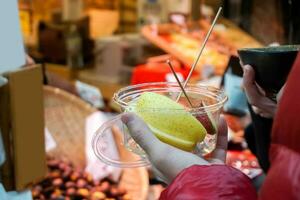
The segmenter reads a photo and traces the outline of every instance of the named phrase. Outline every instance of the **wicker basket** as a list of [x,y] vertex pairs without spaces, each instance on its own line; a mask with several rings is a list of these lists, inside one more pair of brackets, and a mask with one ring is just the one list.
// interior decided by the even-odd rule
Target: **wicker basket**
[[[75,167],[85,167],[86,162],[85,157],[85,118],[97,110],[79,98],[62,90],[48,86],[44,86],[44,93],[45,119],[46,127],[48,128],[57,144],[57,147],[48,154],[60,159],[66,159],[72,162]],[[119,184],[126,188],[132,199],[141,200],[146,199],[149,185],[148,180],[148,174],[146,168],[133,168],[131,169],[124,169]]]

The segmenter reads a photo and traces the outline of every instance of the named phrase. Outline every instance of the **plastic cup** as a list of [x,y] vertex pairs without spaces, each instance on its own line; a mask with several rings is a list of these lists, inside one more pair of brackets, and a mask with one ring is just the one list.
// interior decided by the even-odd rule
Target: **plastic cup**
[[[138,167],[150,164],[145,153],[131,137],[126,126],[122,123],[120,115],[104,123],[95,134],[92,142],[94,151],[97,157],[106,164],[118,167]],[[208,121],[213,122],[215,128],[218,126],[219,119],[222,108],[227,99],[227,97],[223,91],[214,87],[199,85],[188,84],[185,89],[193,105],[193,109],[189,105],[187,99],[182,95],[178,102],[184,106],[187,114],[192,115],[201,122],[206,129],[207,133],[203,141],[199,142],[191,152],[201,156],[204,156],[212,152],[215,148],[218,134],[216,129],[212,128],[208,122]],[[123,88],[114,94],[114,100],[121,108],[122,112],[132,112],[136,101],[137,101],[141,94],[148,92],[152,92],[167,96],[175,101],[181,90],[177,83],[158,82],[156,83],[147,83],[135,85]],[[151,112],[152,115],[165,113],[164,114],[176,115],[183,110],[159,109],[160,110],[151,109],[148,110],[143,110],[143,112]],[[111,145],[118,146],[119,156],[112,156],[104,149]],[[117,145],[113,144],[108,144],[107,138],[113,137]]]

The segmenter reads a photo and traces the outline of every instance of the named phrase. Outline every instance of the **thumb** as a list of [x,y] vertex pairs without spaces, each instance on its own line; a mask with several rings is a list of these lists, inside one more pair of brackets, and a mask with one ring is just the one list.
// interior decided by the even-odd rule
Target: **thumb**
[[247,65],[243,66],[243,68],[244,73],[243,76],[243,86],[245,90],[246,95],[249,103],[252,105],[256,105],[258,100],[262,97],[261,96],[255,83],[255,73],[253,69],[250,65]]
[[212,153],[212,158],[216,160],[222,161],[223,163],[226,161],[226,157],[228,141],[228,127],[226,122],[224,118],[222,116],[219,121],[218,128],[218,133],[216,147],[214,151]]
[[130,134],[135,141],[135,142],[139,144],[142,149],[144,149],[147,154],[152,154],[149,152],[154,149],[158,149],[161,144],[161,143],[155,136],[144,121],[139,117],[135,114],[131,113],[123,113],[121,117],[122,122],[126,125],[128,129]]
[[243,84],[246,89],[250,88],[248,87],[252,88],[255,83],[255,73],[253,69],[250,65],[246,65],[244,66],[243,67]]

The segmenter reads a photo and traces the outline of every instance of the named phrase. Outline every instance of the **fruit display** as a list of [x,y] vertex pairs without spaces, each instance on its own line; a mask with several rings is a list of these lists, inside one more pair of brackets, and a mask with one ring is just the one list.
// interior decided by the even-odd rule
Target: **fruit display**
[[[226,20],[222,20],[222,21],[225,24],[221,26],[226,27],[224,28],[215,29],[216,36],[217,34],[223,42],[225,46],[230,46],[233,51],[232,53],[236,54],[237,53],[237,49],[244,48],[255,48],[264,46],[252,37],[242,30],[238,28],[231,22]],[[225,28],[227,27],[232,27],[230,28]]]
[[[187,27],[182,27],[172,24],[158,24],[154,30],[151,26],[144,26],[141,31],[144,37],[157,46],[178,59],[188,67],[191,67],[196,58],[210,26],[211,25],[205,21],[201,20],[191,24],[187,24]],[[223,74],[227,65],[231,55],[237,55],[237,49],[245,47],[258,47],[262,45],[249,35],[228,21],[229,20],[219,19],[220,23],[216,25],[208,41],[197,65],[196,70],[200,73],[207,68],[212,68],[215,74],[219,75]]]
[[48,174],[44,179],[32,186],[32,195],[34,200],[130,200],[131,198],[127,193],[125,189],[120,187],[114,182],[108,178],[106,178],[100,181],[93,179],[92,175],[85,172],[81,169],[74,168],[70,162],[56,159],[51,157],[47,157]]
[[188,111],[188,106],[181,100],[179,104],[168,97],[163,95],[151,92],[145,92],[139,97],[137,101],[130,106],[131,110],[141,117],[145,121],[156,136],[158,138],[162,141],[166,143],[186,151],[191,151],[195,149],[196,144],[203,141],[207,133],[212,135],[216,133],[216,125],[213,117],[208,112],[194,115]]
[[[186,32],[178,30],[171,29],[167,32],[155,34],[151,33],[151,28],[146,26],[142,29],[142,33],[148,40],[168,53],[172,55],[184,63],[187,67],[191,67],[197,56],[205,36],[205,30],[201,29],[195,31]],[[197,72],[201,73],[204,67],[208,67],[213,69],[215,73],[219,75],[223,73],[227,65],[230,56],[235,50],[224,44],[224,42],[217,36],[213,33],[208,41],[208,42],[195,69]]]
[[[170,45],[176,50],[182,53],[182,55],[192,62],[195,60],[198,54],[201,44],[201,40],[205,39],[201,37],[191,37],[187,36],[184,34],[177,33],[173,33],[169,35],[170,43]],[[197,68],[196,70],[200,71],[202,66],[207,65],[214,67],[216,70],[220,68],[225,68],[228,62],[229,58],[229,50],[225,50],[221,51],[219,50],[217,44],[213,44],[217,42],[210,41],[207,45],[203,52],[203,53],[198,63]]]

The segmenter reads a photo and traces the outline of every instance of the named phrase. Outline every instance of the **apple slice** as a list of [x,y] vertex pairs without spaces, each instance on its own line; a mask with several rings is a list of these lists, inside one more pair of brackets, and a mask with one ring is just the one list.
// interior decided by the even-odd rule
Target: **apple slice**
[[199,116],[196,117],[205,128],[207,132],[207,134],[213,135],[217,133],[217,126],[215,121],[212,115],[209,111],[205,109],[206,105],[204,101],[202,101],[202,105],[204,106],[205,114],[203,114]]
[[149,92],[144,92],[138,99],[131,108],[132,110],[146,122],[157,137],[162,141],[166,143],[186,151],[192,151],[195,147],[196,143],[203,141],[205,137],[207,132],[203,125],[190,113],[185,110],[184,106],[163,95],[155,93]]

